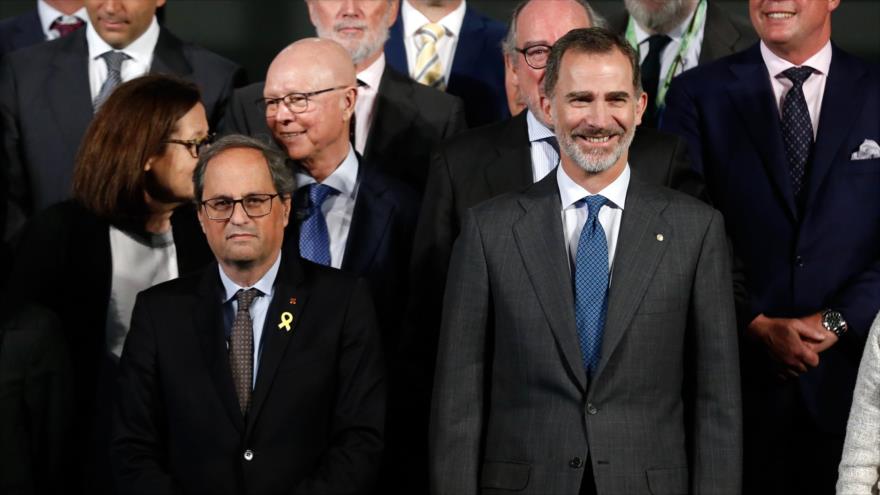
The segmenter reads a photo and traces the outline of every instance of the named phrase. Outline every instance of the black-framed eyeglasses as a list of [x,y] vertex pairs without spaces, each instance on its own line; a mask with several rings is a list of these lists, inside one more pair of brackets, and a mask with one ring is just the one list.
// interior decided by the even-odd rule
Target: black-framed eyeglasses
[[290,112],[295,113],[303,113],[309,110],[309,102],[312,97],[335,90],[347,89],[350,86],[338,86],[305,93],[294,92],[279,98],[261,98],[255,101],[258,107],[263,110],[266,116],[272,116],[278,113],[280,103],[283,103]]
[[209,219],[214,220],[227,220],[231,218],[236,204],[241,204],[244,211],[250,218],[256,218],[265,216],[271,214],[273,199],[281,195],[277,193],[275,194],[251,194],[236,200],[225,197],[218,197],[205,200],[200,203],[204,208],[205,212]]
[[552,48],[550,45],[538,44],[523,48],[515,48],[515,50],[523,55],[527,64],[534,69],[538,70],[546,68],[548,61],[550,52]]
[[193,158],[198,158],[201,152],[205,150],[214,141],[215,134],[211,133],[204,137],[190,140],[169,139],[162,141],[165,143],[177,144],[185,146]]

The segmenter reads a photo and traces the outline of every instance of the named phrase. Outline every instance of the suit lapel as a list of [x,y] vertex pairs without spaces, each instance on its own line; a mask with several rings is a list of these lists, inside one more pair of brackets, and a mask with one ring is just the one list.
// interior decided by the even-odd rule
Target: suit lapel
[[497,156],[487,164],[485,171],[485,180],[492,197],[508,192],[522,189],[533,183],[533,175],[531,161],[530,143],[528,135],[526,112],[524,111],[509,120],[508,127],[500,134],[504,137],[497,143],[496,150]]
[[368,161],[375,161],[375,157],[386,156],[385,150],[390,148],[395,137],[403,135],[417,115],[418,111],[413,102],[412,87],[404,83],[399,79],[405,77],[398,74],[390,67],[386,66],[381,79],[377,95],[376,107],[374,111],[374,119],[365,146],[364,158]]
[[707,5],[707,10],[704,30],[705,34],[702,44],[699,59],[699,64],[704,64],[735,52],[735,45],[741,36],[739,32],[726,15],[716,4],[710,1]]
[[[52,61],[53,72],[49,78],[47,99],[57,122],[71,156],[75,153],[93,115],[88,65],[88,50],[85,33],[86,29],[80,29],[60,42],[64,44]],[[65,173],[72,174],[72,169]]]
[[35,8],[15,20],[15,25],[12,37],[12,47],[15,49],[40,43],[45,41],[45,38],[38,12]]
[[[279,366],[291,340],[296,336],[300,320],[308,299],[308,293],[302,286],[303,275],[297,258],[282,255],[282,262],[275,282],[274,295],[267,312],[262,334],[262,347],[251,409],[248,415],[246,436],[250,434],[259,417],[260,412],[271,390]],[[289,329],[281,324],[290,320]]]
[[828,173],[840,148],[845,142],[856,119],[861,112],[862,100],[852,97],[860,92],[861,79],[865,76],[865,70],[861,67],[850,64],[846,54],[834,47],[831,64],[826,82],[816,140],[808,171],[808,193],[805,214],[811,207],[820,187]]
[[397,19],[391,27],[389,31],[389,38],[386,42],[384,48],[387,63],[402,73],[409,74],[408,60],[404,43],[404,39],[402,15],[398,15]]
[[162,28],[154,51],[153,58],[150,69],[150,73],[155,74],[161,74],[176,75],[182,77],[186,77],[190,75],[193,70],[183,55],[182,47],[182,43],[167,30]]
[[362,274],[367,272],[372,263],[378,249],[386,235],[394,210],[394,205],[385,197],[386,187],[381,181],[375,179],[375,172],[368,163],[361,161],[360,166],[360,174],[362,178],[358,193],[352,218],[351,227],[341,267],[345,271]]
[[735,79],[727,86],[726,90],[741,118],[741,129],[745,129],[761,158],[767,173],[786,207],[792,220],[797,218],[797,210],[788,170],[781,133],[781,127],[778,109],[773,99],[773,92],[770,85],[769,76],[760,53],[759,45],[756,44],[735,63],[730,66]]
[[468,67],[479,67],[486,51],[485,44],[489,39],[484,35],[485,27],[484,22],[468,6],[465,13],[457,42],[447,88],[452,88],[448,92],[454,93],[459,81],[458,74],[468,74]]
[[631,179],[626,198],[626,205],[622,216],[613,268],[601,357],[595,379],[599,379],[606,365],[629,325],[642,299],[668,243],[658,241],[657,237],[660,233],[668,240],[675,234],[670,225],[659,216],[668,201],[656,188],[648,187],[633,175]]
[[565,245],[560,212],[561,207],[555,173],[551,173],[528,191],[519,201],[525,215],[513,225],[514,237],[530,280],[560,350],[564,357],[566,366],[573,379],[580,387],[582,391],[586,391],[586,380],[573,311],[574,306],[569,257]]
[[219,398],[231,421],[240,432],[244,431],[244,419],[241,414],[237,395],[233,384],[222,315],[222,293],[217,264],[212,264],[204,273],[200,285],[199,297],[194,312],[194,324],[204,360]]

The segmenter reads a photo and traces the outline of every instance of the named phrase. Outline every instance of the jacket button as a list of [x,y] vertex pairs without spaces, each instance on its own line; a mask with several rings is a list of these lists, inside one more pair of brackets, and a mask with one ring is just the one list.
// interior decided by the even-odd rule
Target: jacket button
[[244,460],[249,461],[251,461],[253,459],[254,455],[253,451],[249,449],[243,453],[243,456]]
[[591,403],[587,405],[587,413],[590,415],[594,415],[598,413],[598,409]]
[[800,256],[796,256],[795,259],[795,263],[797,267],[802,268],[804,267],[804,262],[802,257]]
[[579,457],[573,457],[569,462],[569,466],[572,468],[577,469],[581,467],[582,467],[583,463],[581,458]]

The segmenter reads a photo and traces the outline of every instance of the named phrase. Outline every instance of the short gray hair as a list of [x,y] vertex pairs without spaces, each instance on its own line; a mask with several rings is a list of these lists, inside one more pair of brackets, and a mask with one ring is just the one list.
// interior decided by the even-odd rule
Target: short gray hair
[[[523,0],[514,8],[506,37],[502,40],[502,47],[503,53],[507,56],[514,56],[516,52],[517,21],[520,13],[532,0]],[[604,19],[596,13],[586,0],[573,0],[584,8],[590,23],[591,27],[605,27],[606,24]]]
[[247,136],[235,134],[224,136],[200,153],[196,167],[193,174],[193,181],[196,202],[201,202],[204,188],[204,180],[207,166],[211,160],[227,150],[240,148],[257,150],[262,154],[265,160],[277,193],[285,197],[291,194],[295,188],[295,182],[292,170],[286,164],[287,157],[273,146],[262,140]]
[[639,59],[638,54],[629,42],[621,36],[604,28],[583,28],[571,30],[557,41],[550,52],[544,78],[544,92],[550,99],[554,96],[563,57],[567,51],[591,54],[605,54],[618,50],[626,57],[631,67],[632,75],[632,83],[636,96],[642,93]]

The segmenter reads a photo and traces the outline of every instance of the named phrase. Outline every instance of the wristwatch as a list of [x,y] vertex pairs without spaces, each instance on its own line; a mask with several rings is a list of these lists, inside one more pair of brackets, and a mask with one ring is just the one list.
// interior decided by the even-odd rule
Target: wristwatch
[[848,329],[847,324],[840,312],[830,309],[826,309],[821,312],[821,321],[825,329],[833,333],[838,337],[841,337]]

